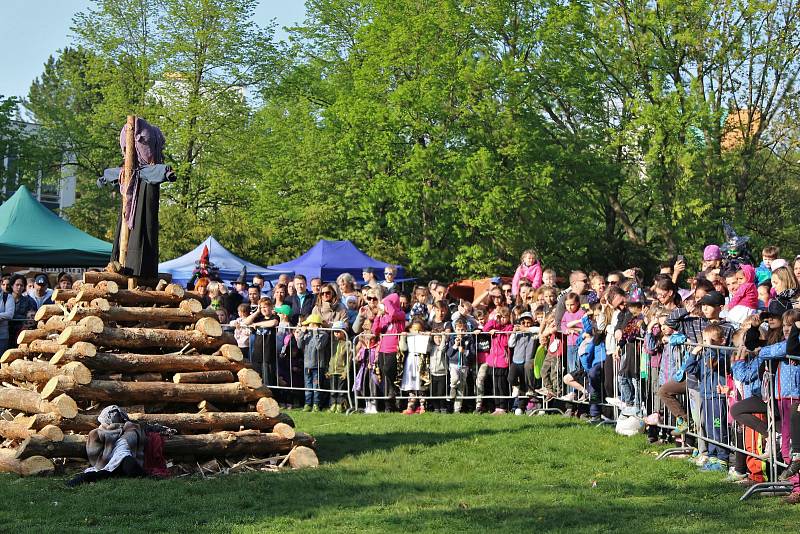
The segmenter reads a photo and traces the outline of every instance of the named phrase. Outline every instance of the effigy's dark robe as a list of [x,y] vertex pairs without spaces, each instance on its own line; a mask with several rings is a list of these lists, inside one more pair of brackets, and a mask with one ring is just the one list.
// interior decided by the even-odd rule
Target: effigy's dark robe
[[[151,184],[141,180],[138,187],[136,207],[134,214],[134,226],[129,232],[128,250],[124,267],[131,270],[133,276],[144,277],[156,277],[158,272],[159,254],[159,212],[160,184]],[[119,237],[122,221],[122,208],[120,207],[111,258],[116,261],[119,257]]]

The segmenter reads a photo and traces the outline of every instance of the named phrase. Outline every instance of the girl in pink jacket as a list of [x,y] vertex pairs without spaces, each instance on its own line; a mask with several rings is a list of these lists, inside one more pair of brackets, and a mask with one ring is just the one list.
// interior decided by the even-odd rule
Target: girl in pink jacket
[[[484,326],[483,331],[491,333],[491,348],[486,362],[489,367],[487,375],[491,375],[492,379],[491,396],[508,397],[508,383],[509,351],[508,346],[509,336],[513,329],[510,310],[506,307],[501,307],[496,310],[495,318],[488,321]],[[491,415],[502,415],[506,413],[507,398],[494,399],[495,410]]]
[[372,333],[380,338],[378,350],[378,364],[382,378],[384,394],[387,398],[385,402],[385,412],[397,411],[396,402],[397,387],[395,383],[397,376],[397,354],[400,340],[399,335],[405,331],[405,314],[399,305],[399,295],[395,293],[384,298],[372,326]]
[[541,264],[537,256],[535,251],[531,249],[526,249],[521,256],[521,262],[514,275],[512,282],[512,295],[517,296],[519,289],[519,283],[521,279],[525,278],[529,280],[533,289],[539,288],[542,284],[542,269]]

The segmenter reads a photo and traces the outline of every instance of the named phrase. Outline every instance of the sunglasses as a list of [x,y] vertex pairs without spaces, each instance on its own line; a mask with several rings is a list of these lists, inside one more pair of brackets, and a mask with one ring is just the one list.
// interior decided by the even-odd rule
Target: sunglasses
[[509,289],[503,289],[503,292],[508,293],[512,292],[512,289],[508,288]]
[[320,292],[320,295],[325,296],[332,296],[332,293],[328,291],[323,291],[325,292]]
[[367,297],[366,301],[376,301],[379,300],[375,297]]
[[492,298],[502,298],[502,295],[491,295]]
[[606,283],[612,285],[618,284],[620,282],[617,280],[606,280]]

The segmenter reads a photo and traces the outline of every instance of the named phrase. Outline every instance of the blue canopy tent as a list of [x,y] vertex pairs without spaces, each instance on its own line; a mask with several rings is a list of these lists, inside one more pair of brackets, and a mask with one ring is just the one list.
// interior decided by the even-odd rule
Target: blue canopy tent
[[[367,266],[376,269],[376,277],[380,280],[383,276],[383,269],[389,264],[374,259],[360,250],[348,240],[336,241],[320,240],[304,254],[293,260],[268,267],[281,272],[289,271],[305,275],[308,280],[319,276],[325,282],[334,282],[339,275],[346,272],[354,276],[357,282],[362,282],[362,269]],[[403,267],[397,265],[396,281],[401,282],[405,280]]]
[[226,282],[232,282],[237,279],[243,267],[247,269],[247,280],[249,284],[254,274],[259,274],[267,281],[276,280],[283,271],[259,266],[241,259],[222,246],[213,236],[209,236],[206,240],[199,244],[196,248],[180,257],[159,264],[159,272],[172,274],[174,282],[185,284],[190,280],[205,246],[209,249],[209,259],[219,270],[220,278]]

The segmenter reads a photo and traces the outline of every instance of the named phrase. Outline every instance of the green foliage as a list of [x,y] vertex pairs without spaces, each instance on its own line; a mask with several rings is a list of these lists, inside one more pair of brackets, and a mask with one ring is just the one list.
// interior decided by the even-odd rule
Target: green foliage
[[797,76],[800,72],[800,31],[797,0],[688,2],[508,0],[310,0],[305,23],[290,29],[287,41],[274,44],[271,27],[261,28],[252,23],[254,0],[96,0],[94,7],[74,19],[79,48],[63,50],[32,86],[27,106],[46,131],[48,144],[74,154],[81,172],[81,199],[70,215],[81,226],[108,237],[116,201],[109,192],[89,191],[94,176],[119,160],[116,135],[127,113],[136,112],[162,128],[167,138],[167,159],[178,171],[180,182],[164,187],[162,259],[185,252],[210,232],[239,254],[261,263],[284,261],[304,251],[319,238],[347,238],[379,259],[404,264],[413,276],[445,278],[512,273],[522,249],[536,247],[546,264],[559,268],[648,266],[678,252],[697,260],[704,244],[721,241],[722,217],[751,233],[756,244],[776,241],[786,247],[800,246],[791,229],[798,192]]

